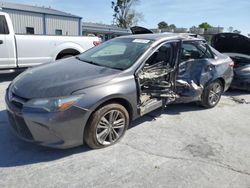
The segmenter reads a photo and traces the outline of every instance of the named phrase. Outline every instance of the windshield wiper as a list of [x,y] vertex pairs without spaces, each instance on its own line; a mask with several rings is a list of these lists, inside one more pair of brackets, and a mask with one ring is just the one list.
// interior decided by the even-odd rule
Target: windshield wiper
[[99,64],[89,60],[81,59],[80,57],[76,56],[75,58],[83,62],[84,62],[95,65],[99,66],[103,66]]
[[84,62],[95,65],[103,67],[112,68],[110,69],[124,70],[123,68],[110,67],[110,66],[99,64],[89,60],[81,59],[80,57],[76,56],[75,58],[83,62]]

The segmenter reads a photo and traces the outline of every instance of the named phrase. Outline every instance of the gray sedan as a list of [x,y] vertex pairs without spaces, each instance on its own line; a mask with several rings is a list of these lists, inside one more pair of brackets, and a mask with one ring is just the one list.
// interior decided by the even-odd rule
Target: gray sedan
[[101,148],[115,144],[123,137],[131,121],[158,108],[163,107],[170,103],[186,103],[196,101],[206,108],[213,108],[219,101],[222,93],[227,90],[231,83],[233,76],[233,62],[229,57],[221,54],[212,48],[201,39],[193,38],[187,35],[169,34],[143,34],[116,38],[91,49],[77,56],[49,64],[30,69],[21,74],[11,83],[6,92],[6,101],[8,114],[12,129],[15,134],[24,140],[55,148],[68,148],[80,145],[86,142],[91,148]]

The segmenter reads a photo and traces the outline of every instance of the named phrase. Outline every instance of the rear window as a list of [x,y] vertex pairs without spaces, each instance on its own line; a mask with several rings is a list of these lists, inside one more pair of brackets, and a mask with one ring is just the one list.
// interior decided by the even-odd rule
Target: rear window
[[213,54],[212,54],[210,49],[208,45],[204,43],[199,43],[198,47],[202,53],[202,57],[205,58],[213,58],[214,57]]
[[0,16],[0,34],[9,34],[8,26],[6,21],[5,16],[1,15]]
[[186,61],[190,59],[197,59],[212,58],[214,57],[208,45],[202,42],[193,42],[191,43],[184,43],[182,46],[182,55],[181,57],[182,61]]

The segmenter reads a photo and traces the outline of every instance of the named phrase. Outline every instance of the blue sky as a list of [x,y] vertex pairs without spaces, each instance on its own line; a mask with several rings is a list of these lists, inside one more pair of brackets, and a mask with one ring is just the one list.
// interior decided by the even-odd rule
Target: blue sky
[[[243,34],[250,33],[250,0],[238,0],[236,1],[224,0],[156,0],[141,0],[141,3],[134,8],[138,11],[142,13],[144,17],[144,21],[140,21],[139,25],[151,28],[155,28],[160,21],[164,21],[175,24],[178,27],[187,27],[196,26],[205,21],[214,26],[221,26],[225,28],[225,32],[231,26],[235,29],[241,30]],[[70,0],[72,1],[64,0],[14,0],[4,0],[10,2],[24,3],[26,4],[44,6],[51,6],[52,8],[78,15],[83,17],[83,21],[103,23],[109,24],[112,23],[112,17],[111,0]]]

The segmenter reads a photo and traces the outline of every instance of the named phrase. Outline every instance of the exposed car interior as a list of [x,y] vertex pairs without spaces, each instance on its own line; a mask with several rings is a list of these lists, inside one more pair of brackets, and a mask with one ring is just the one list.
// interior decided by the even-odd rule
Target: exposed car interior
[[140,101],[141,114],[144,114],[155,109],[165,105],[167,103],[174,101],[176,97],[178,97],[174,91],[175,83],[176,57],[174,53],[174,48],[176,47],[176,43],[168,43],[163,45],[154,52],[146,61],[144,67],[140,71],[138,75],[139,89],[140,93],[140,97],[139,101]]

